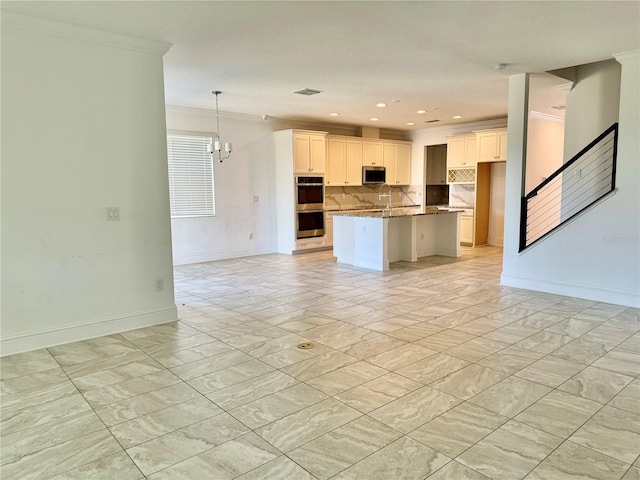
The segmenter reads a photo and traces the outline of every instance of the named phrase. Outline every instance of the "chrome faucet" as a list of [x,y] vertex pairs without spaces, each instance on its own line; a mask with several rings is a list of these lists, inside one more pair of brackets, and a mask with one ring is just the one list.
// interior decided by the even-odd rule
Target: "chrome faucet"
[[[393,214],[392,213],[392,188],[389,184],[384,183],[380,186],[379,193],[379,200],[381,200],[386,197],[388,199],[388,203],[387,207],[389,211],[389,215]],[[384,194],[382,193],[385,186],[389,187],[388,188],[388,193]]]

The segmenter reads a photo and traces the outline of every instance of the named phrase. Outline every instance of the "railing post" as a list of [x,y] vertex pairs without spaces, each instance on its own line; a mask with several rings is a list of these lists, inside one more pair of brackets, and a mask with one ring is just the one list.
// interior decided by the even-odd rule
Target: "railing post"
[[521,198],[520,219],[520,231],[519,248],[519,252],[522,252],[526,247],[526,239],[527,217],[527,196]]
[[618,123],[615,123],[614,126],[613,152],[612,163],[612,174],[611,187],[611,191],[615,191],[616,175],[617,156],[618,140]]

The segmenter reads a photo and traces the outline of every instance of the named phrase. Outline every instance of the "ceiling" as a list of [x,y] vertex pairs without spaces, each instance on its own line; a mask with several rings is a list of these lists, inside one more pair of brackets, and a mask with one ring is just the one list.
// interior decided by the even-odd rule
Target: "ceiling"
[[[174,44],[164,58],[166,104],[179,106],[215,109],[213,90],[221,90],[220,111],[288,119],[320,124],[332,123],[408,131],[433,126],[502,118],[507,114],[508,76],[525,72],[540,72],[604,60],[616,53],[640,49],[640,3],[619,1],[469,1],[363,1],[229,2],[207,1],[28,1],[1,1],[4,9]],[[304,87],[322,91],[318,95],[304,96],[291,93]],[[535,109],[548,109],[556,100],[541,99]],[[555,84],[567,81],[543,81],[552,91]],[[495,70],[494,64],[505,64],[504,70]],[[557,114],[558,110],[547,110],[542,113]],[[388,104],[383,109],[375,105],[381,102]]]

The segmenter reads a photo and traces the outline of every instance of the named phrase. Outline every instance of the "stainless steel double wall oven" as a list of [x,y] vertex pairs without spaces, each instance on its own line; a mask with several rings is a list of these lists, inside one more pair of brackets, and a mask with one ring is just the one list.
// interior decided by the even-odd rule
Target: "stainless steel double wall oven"
[[300,175],[295,177],[296,227],[296,235],[297,239],[324,236],[324,214],[323,210],[324,196],[324,176],[304,176]]

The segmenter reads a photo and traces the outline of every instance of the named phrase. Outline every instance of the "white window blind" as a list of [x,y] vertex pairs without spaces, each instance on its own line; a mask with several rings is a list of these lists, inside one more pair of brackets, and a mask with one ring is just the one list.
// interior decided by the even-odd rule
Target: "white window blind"
[[167,134],[169,183],[170,191],[170,206],[172,218],[215,215],[213,164],[211,156],[207,151],[207,144],[212,143],[212,137],[171,134]]

